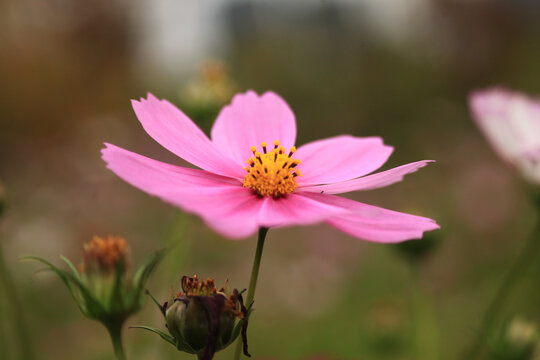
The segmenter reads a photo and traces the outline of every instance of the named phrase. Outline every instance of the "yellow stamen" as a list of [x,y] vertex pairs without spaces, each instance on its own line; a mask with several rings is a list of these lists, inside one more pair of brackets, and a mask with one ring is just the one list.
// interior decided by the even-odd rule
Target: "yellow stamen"
[[277,139],[274,143],[274,149],[267,152],[267,143],[263,142],[260,147],[264,150],[262,155],[254,145],[250,148],[256,157],[246,160],[250,167],[246,167],[247,173],[243,181],[243,186],[251,189],[260,196],[271,196],[275,198],[281,197],[293,192],[298,186],[295,178],[302,175],[296,167],[302,162],[297,159],[290,158],[296,152],[296,147],[292,147],[287,155],[283,146],[282,147]]
[[288,156],[291,157],[296,151],[296,147],[295,146],[291,147],[291,148]]

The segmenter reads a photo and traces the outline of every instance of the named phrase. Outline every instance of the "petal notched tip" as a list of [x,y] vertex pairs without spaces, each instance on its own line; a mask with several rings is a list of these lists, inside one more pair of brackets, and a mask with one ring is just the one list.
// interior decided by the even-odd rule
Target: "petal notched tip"
[[130,102],[132,106],[133,109],[136,110],[140,108],[140,106],[142,106],[149,102],[164,102],[165,100],[157,98],[157,97],[150,92],[147,92],[146,97],[142,97],[142,96],[138,99],[131,99]]
[[100,157],[106,161],[106,159],[110,151],[113,150],[117,147],[116,146],[112,144],[105,142],[102,144],[106,147],[103,147],[100,151],[101,155],[103,155]]
[[239,93],[235,94],[231,101],[231,103],[227,106],[231,106],[245,99],[250,98],[258,98],[259,96],[255,91],[250,89],[243,93]]

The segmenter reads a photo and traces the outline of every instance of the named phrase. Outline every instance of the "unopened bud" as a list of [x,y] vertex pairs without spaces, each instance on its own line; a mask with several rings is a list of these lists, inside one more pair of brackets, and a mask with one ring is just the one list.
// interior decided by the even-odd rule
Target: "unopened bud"
[[507,360],[531,360],[539,338],[539,332],[536,324],[519,318],[515,318],[507,324],[501,333],[497,336],[491,339],[490,346],[490,351],[491,355],[494,359]]
[[244,305],[241,294],[235,289],[232,293],[228,293],[227,285],[219,290],[215,288],[213,279],[201,280],[196,276],[182,278],[182,291],[173,296],[162,308],[164,312],[167,328],[174,339],[176,347],[180,350],[198,354],[201,359],[211,360],[215,352],[223,349],[229,345],[241,334],[244,342],[244,353],[248,356],[246,335],[248,311]]
[[94,235],[91,241],[84,245],[84,260],[78,268],[66,257],[61,256],[62,260],[68,265],[68,270],[64,270],[39,257],[31,256],[23,258],[40,262],[44,264],[61,278],[68,288],[82,312],[87,317],[99,321],[109,330],[114,344],[118,342],[123,324],[128,317],[138,311],[141,307],[146,284],[150,276],[165,254],[164,250],[157,251],[146,258],[141,265],[137,268],[132,276],[126,272],[129,258],[129,249],[125,240],[117,236],[110,236],[103,238]]
[[176,338],[180,338],[182,333],[181,327],[183,316],[187,307],[185,303],[181,301],[175,301],[172,305],[167,308],[165,317],[166,321],[167,327],[171,334]]
[[118,236],[109,235],[109,236],[102,238],[95,235],[90,242],[84,244],[84,262],[82,268],[83,271],[88,272],[96,272],[102,274],[109,274],[116,272],[125,273],[129,258],[129,248],[125,239]]
[[524,320],[519,318],[515,318],[510,324],[507,330],[507,338],[510,343],[516,346],[528,346],[532,344],[537,340],[538,336],[538,329],[536,324]]

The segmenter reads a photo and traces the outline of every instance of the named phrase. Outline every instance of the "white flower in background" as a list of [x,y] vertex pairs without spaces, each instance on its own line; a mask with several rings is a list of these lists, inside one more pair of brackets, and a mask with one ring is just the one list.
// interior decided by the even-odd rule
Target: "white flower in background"
[[540,99],[536,99],[521,93],[511,91],[501,88],[496,88],[473,92],[470,96],[469,101],[471,111],[478,125],[494,148],[502,158],[517,168],[527,180],[533,183],[540,184]]

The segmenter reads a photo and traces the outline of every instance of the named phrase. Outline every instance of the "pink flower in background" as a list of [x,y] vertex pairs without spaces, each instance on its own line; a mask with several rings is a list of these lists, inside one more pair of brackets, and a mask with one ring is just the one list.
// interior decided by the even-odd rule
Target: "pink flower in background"
[[471,111],[478,125],[499,155],[505,160],[517,168],[527,180],[536,183],[540,183],[540,100],[531,98],[524,94],[499,88],[473,92],[469,97]]
[[360,138],[346,135],[338,136],[295,147],[296,131],[295,116],[285,101],[271,91],[259,96],[252,91],[233,97],[232,103],[221,110],[213,126],[210,139],[183,113],[169,102],[160,100],[149,94],[147,99],[132,102],[135,113],[147,133],[162,146],[201,169],[179,167],[154,160],[109,144],[102,150],[103,158],[113,172],[132,185],[200,217],[214,230],[229,238],[244,238],[254,233],[261,227],[280,227],[325,222],[338,229],[355,237],[371,241],[389,243],[422,237],[424,231],[439,229],[438,225],[430,219],[380,208],[333,195],[358,190],[370,190],[386,186],[402,180],[404,176],[426,165],[430,160],[419,161],[367,176],[386,162],[394,148],[382,144],[382,139],[375,137]]

